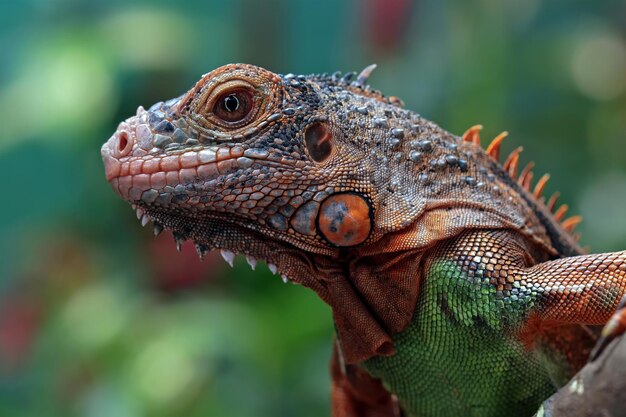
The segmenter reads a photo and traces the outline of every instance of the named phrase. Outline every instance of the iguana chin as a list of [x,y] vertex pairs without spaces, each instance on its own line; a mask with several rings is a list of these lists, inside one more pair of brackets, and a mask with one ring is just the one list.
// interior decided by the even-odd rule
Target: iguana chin
[[[483,151],[476,125],[459,138],[404,107],[399,99],[385,96],[366,85],[374,65],[357,75],[279,75],[255,66],[234,63],[207,73],[186,95],[153,105],[123,122],[101,149],[107,178],[114,190],[135,208],[143,226],[152,220],[156,233],[172,228],[177,243],[192,238],[201,257],[210,249],[220,249],[229,264],[239,252],[254,266],[259,258],[289,281],[311,288],[332,308],[337,334],[333,365],[333,416],[528,416],[584,364],[596,340],[596,327],[608,321],[626,292],[626,252],[584,255],[570,232],[581,218],[563,219],[566,205],[554,211],[555,199],[543,202],[544,176],[531,191],[532,164],[518,174],[519,148],[501,165],[498,161],[502,134]],[[623,331],[625,312],[621,309],[606,336]]]

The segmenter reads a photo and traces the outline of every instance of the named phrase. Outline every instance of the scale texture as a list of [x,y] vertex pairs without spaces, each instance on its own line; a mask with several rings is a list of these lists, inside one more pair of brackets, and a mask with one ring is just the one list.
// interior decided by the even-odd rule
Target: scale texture
[[543,195],[549,175],[535,181],[532,162],[520,170],[520,147],[500,163],[500,146],[507,133],[500,134],[483,149],[477,125],[457,137],[403,106],[402,100],[375,92],[366,82],[375,66],[366,67],[360,74],[280,75],[255,66],[234,63],[205,74],[186,94],[157,104],[123,121],[101,150],[107,179],[116,193],[131,204],[143,226],[152,223],[156,234],[171,228],[178,246],[185,240],[194,240],[200,257],[217,248],[231,266],[237,253],[243,254],[254,269],[260,258],[285,281],[307,286],[332,308],[337,333],[332,361],[332,412],[334,417],[530,416],[586,363],[590,355],[595,358],[626,328],[626,309],[620,302],[626,292],[626,252],[584,255],[573,231],[581,217],[566,217],[567,205],[557,205],[558,194],[546,199]]

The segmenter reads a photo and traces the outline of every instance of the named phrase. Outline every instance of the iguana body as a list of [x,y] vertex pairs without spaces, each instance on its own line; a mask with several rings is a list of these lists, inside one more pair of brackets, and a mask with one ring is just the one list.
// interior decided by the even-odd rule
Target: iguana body
[[528,416],[585,363],[598,333],[590,325],[605,324],[626,292],[626,252],[585,256],[568,232],[580,220],[576,217],[561,222],[566,207],[553,212],[554,200],[544,203],[540,195],[547,179],[543,177],[531,193],[531,166],[517,176],[519,151],[514,152],[502,166],[497,162],[501,135],[485,151],[480,147],[477,128],[471,129],[461,138],[451,134],[365,85],[372,66],[356,77],[278,75],[254,66],[240,64],[224,66],[206,75],[185,95],[150,108],[123,122],[102,149],[108,179],[115,191],[132,204],[144,224],[153,220],[156,230],[173,229],[176,240],[193,239],[202,257],[209,249],[220,248],[227,262],[240,252],[253,264],[261,258],[290,281],[312,288],[332,308],[338,337],[332,367],[334,416]]

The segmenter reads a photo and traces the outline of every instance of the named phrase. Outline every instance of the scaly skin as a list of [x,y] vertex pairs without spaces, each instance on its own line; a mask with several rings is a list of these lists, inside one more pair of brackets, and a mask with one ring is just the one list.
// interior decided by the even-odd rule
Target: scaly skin
[[[187,94],[144,110],[124,122],[101,149],[108,179],[115,191],[135,208],[143,225],[152,220],[156,232],[172,228],[177,242],[192,238],[201,256],[211,249],[219,249],[230,264],[236,252],[245,254],[251,265],[261,258],[284,278],[313,289],[332,309],[338,336],[331,368],[333,377],[333,415],[337,417],[532,415],[539,405],[584,364],[599,331],[594,326],[607,322],[626,291],[626,252],[584,256],[569,231],[579,220],[576,216],[561,222],[566,206],[552,212],[554,200],[542,203],[543,178],[531,193],[532,173],[529,166],[517,177],[519,152],[514,152],[502,166],[497,160],[501,135],[485,151],[479,146],[478,128],[472,128],[460,139],[403,107],[399,98],[386,98],[365,84],[373,67],[366,68],[358,77],[278,75],[251,65],[233,64],[206,74]],[[623,310],[604,333],[605,340],[624,330]]]

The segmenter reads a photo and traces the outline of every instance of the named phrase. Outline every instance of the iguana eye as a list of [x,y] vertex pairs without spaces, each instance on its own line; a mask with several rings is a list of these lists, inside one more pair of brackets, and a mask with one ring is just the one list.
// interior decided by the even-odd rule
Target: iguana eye
[[234,123],[242,120],[251,112],[253,105],[252,95],[248,91],[239,89],[241,90],[229,91],[224,93],[219,96],[215,102],[213,113],[222,120],[229,123]]

